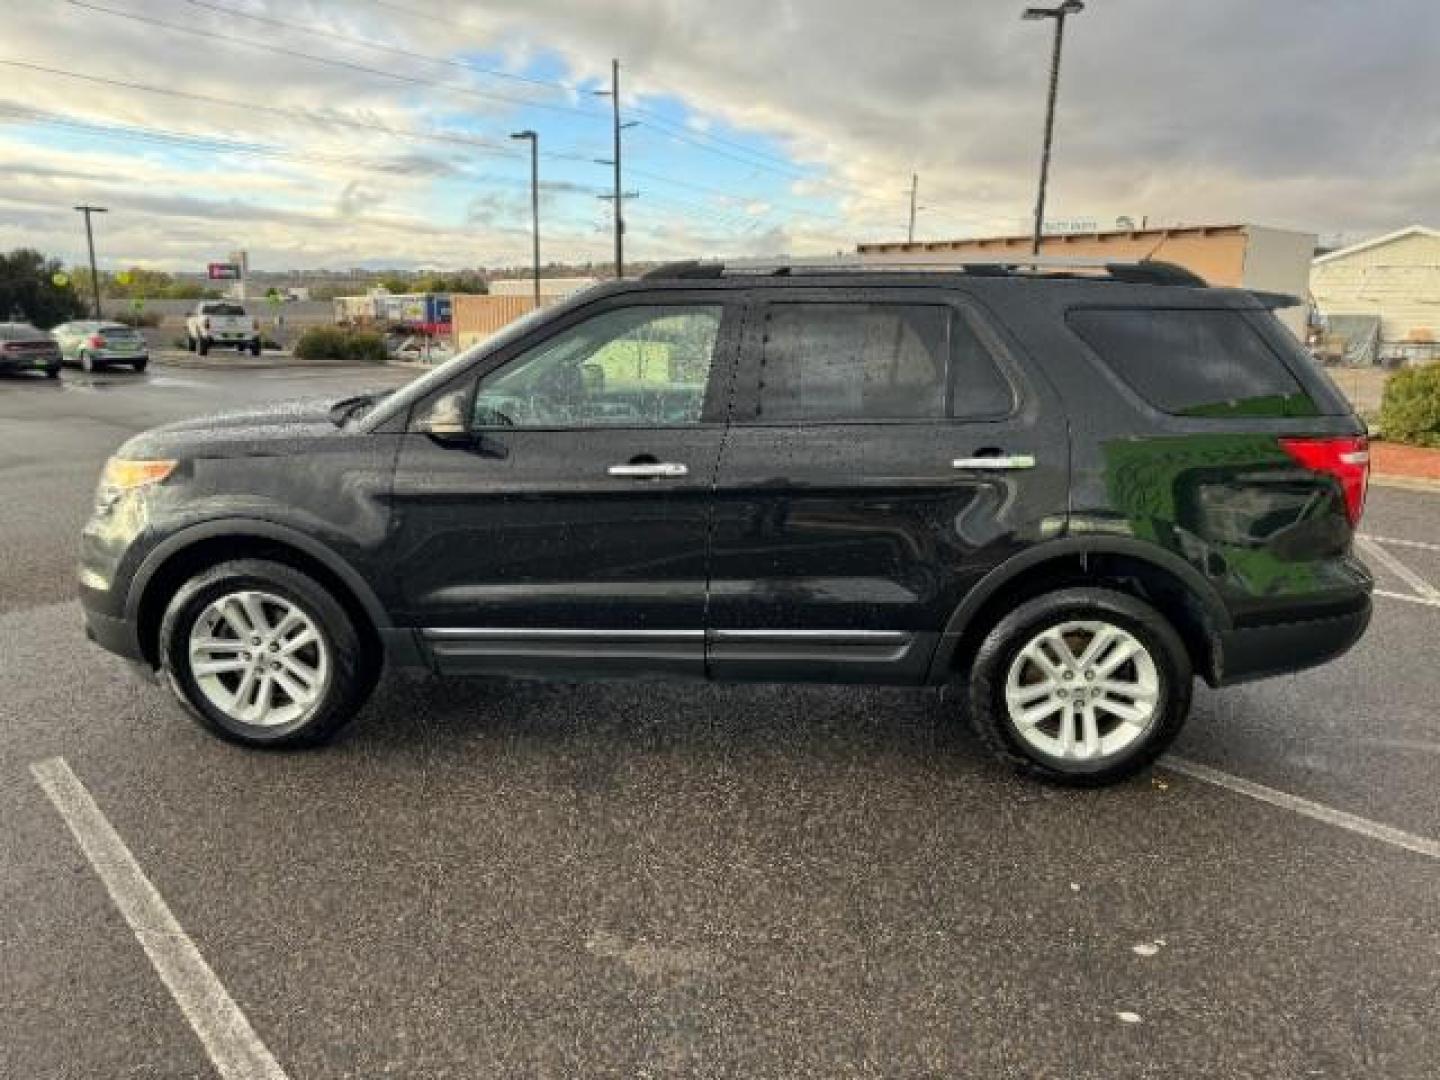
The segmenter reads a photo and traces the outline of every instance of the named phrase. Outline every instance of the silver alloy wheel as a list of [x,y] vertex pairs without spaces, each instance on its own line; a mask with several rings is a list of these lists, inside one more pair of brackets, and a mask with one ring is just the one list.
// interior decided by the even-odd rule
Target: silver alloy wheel
[[192,678],[210,704],[231,719],[250,726],[277,727],[305,718],[323,699],[330,680],[329,644],[312,618],[292,602],[270,593],[247,589],[227,594],[210,603],[191,627],[188,654]]
[[1064,622],[1040,632],[1021,649],[1010,666],[1004,690],[1008,712],[1017,734],[1029,746],[1050,757],[1075,762],[1096,762],[1126,750],[1152,730],[1160,708],[1160,678],[1153,656],[1133,634],[1100,619]]

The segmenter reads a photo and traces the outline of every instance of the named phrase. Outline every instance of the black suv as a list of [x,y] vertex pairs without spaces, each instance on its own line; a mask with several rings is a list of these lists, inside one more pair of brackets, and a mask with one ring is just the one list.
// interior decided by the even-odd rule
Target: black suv
[[1287,298],[1212,287],[1174,265],[971,265],[943,270],[683,264],[595,289],[532,317],[394,393],[174,423],[130,439],[107,466],[84,538],[81,590],[92,639],[165,675],[180,700],[217,735],[258,746],[323,740],[361,708],[383,665],[438,673],[558,678],[636,677],[951,685],[981,736],[1004,759],[1050,779],[1097,784],[1141,769],[1177,735],[1196,675],[1217,686],[1304,668],[1345,652],[1368,625],[1372,578],[1350,550],[1369,471],[1364,425],[1271,312]]

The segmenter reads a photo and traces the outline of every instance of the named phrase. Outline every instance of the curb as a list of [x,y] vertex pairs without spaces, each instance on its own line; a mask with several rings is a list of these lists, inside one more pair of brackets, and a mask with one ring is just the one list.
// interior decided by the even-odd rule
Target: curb
[[1372,473],[1369,479],[1371,485],[1376,486],[1440,494],[1440,479],[1433,479],[1393,474],[1378,474]]

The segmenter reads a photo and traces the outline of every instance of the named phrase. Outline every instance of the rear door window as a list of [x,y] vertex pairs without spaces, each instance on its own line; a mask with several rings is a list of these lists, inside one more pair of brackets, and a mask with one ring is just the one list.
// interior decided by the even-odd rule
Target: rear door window
[[1281,358],[1237,310],[1095,308],[1072,310],[1067,317],[1071,328],[1111,370],[1154,407],[1173,415],[1196,417],[1262,417],[1315,416],[1319,410]]
[[913,419],[945,416],[949,361],[949,309],[943,306],[876,303],[780,303],[765,306],[760,378],[759,411],[761,420],[828,421]]

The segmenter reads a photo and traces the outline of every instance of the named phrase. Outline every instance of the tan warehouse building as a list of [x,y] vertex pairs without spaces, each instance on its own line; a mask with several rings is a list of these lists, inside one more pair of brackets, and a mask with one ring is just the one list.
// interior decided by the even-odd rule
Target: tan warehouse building
[[[1191,270],[1211,284],[1291,294],[1304,301],[1309,289],[1310,268],[1318,238],[1314,234],[1243,224],[1223,224],[1095,231],[1047,235],[1042,238],[1041,255],[1124,261],[1135,261],[1148,258],[1175,263]],[[857,246],[862,259],[877,261],[922,258],[939,262],[957,262],[1029,256],[1032,242],[1029,234],[956,240],[868,243]],[[1277,313],[1297,336],[1303,336],[1307,312],[1303,305]]]

